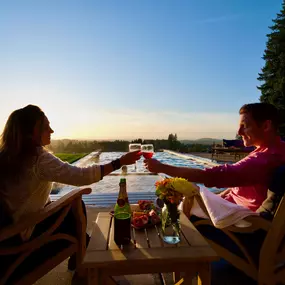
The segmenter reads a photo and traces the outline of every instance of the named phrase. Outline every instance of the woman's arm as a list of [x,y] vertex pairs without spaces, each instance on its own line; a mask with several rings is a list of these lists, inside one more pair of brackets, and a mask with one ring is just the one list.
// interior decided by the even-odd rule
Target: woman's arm
[[71,185],[81,186],[85,185],[89,185],[95,182],[99,181],[106,175],[117,169],[119,169],[122,164],[126,165],[136,163],[134,162],[140,158],[140,152],[131,152],[124,155],[119,159],[104,165],[93,165],[86,167],[78,167],[62,161],[49,152],[42,150],[40,154],[34,167],[34,171],[37,176],[42,180],[61,183]]
[[100,168],[103,170],[102,177],[107,175],[117,169],[121,168],[121,166],[126,165],[134,164],[139,158],[140,160],[141,153],[139,149],[138,151],[130,152],[129,152],[122,156],[118,159],[107,164],[101,166]]

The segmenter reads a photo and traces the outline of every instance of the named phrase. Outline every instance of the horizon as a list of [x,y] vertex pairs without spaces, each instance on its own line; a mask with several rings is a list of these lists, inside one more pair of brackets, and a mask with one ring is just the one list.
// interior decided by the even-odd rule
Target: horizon
[[231,139],[235,138],[239,117],[238,110],[244,103],[259,102],[260,91],[255,87],[261,84],[256,79],[264,64],[263,54],[272,21],[280,11],[282,0],[262,0],[218,1],[206,0],[201,3],[195,0],[182,0],[178,3],[170,0],[121,1],[111,0],[102,1],[96,0],[28,1],[14,0],[2,3],[0,13],[0,34],[2,41],[0,48],[0,75],[1,79],[0,96],[2,103],[0,107],[0,130],[1,132],[9,115],[14,110],[32,104],[40,106],[46,114],[55,132],[52,137],[56,139],[69,138],[112,140],[126,138],[131,139],[153,137],[160,139],[167,138],[169,133],[176,133],[179,140],[209,137]]
[[[97,142],[104,141],[112,141],[116,140],[127,141],[131,141],[140,139],[142,138],[129,139],[125,138],[117,139],[95,139],[89,138],[91,139],[77,138],[51,138],[51,142],[53,141],[62,140],[66,140],[83,141],[99,141]],[[203,137],[196,139],[180,139],[178,136],[177,140],[180,141],[191,141],[208,140],[221,140],[224,138],[219,138]],[[156,138],[144,138],[143,141],[160,140],[166,140],[169,138],[164,138],[160,139]]]

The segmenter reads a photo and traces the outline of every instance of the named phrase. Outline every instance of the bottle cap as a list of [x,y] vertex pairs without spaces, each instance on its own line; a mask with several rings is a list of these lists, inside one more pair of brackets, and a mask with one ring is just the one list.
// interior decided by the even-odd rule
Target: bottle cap
[[126,183],[126,178],[121,178],[120,181],[120,183]]

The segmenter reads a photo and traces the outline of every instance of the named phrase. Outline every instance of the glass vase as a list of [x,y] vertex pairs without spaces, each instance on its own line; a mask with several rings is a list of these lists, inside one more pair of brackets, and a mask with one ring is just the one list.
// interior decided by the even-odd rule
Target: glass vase
[[179,222],[180,213],[178,207],[178,205],[168,202],[164,201],[164,206],[162,210],[162,214],[161,218],[162,222],[162,237],[164,241],[165,242],[169,244],[176,244],[180,242],[180,220]]

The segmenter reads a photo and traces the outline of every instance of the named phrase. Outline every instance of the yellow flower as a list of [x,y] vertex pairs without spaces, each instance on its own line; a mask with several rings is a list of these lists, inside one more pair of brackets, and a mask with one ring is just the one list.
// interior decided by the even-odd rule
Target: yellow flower
[[183,178],[172,178],[171,184],[171,188],[185,196],[189,196],[190,197],[199,193],[199,187],[196,185]]
[[156,182],[155,184],[156,188],[156,194],[160,199],[169,201],[172,203],[179,204],[184,196],[192,196],[198,194],[199,190],[199,187],[194,184],[183,178],[165,178],[164,180]]

